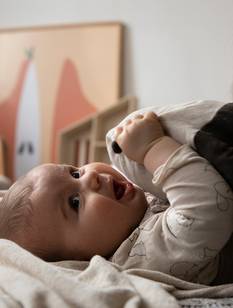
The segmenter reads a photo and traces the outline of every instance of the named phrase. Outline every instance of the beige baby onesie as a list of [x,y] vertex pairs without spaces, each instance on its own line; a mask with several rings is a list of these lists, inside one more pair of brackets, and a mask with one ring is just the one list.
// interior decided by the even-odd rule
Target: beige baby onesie
[[132,268],[140,268],[154,270],[163,272],[188,281],[209,284],[217,274],[219,253],[230,237],[233,229],[233,193],[222,177],[217,172],[205,159],[201,157],[187,145],[183,145],[170,156],[166,163],[156,170],[153,176],[153,184],[162,188],[166,195],[170,205],[162,204],[154,204],[152,196],[148,198],[149,206],[144,218],[138,227],[133,232],[120,246],[111,258],[112,261],[120,265],[125,269]]

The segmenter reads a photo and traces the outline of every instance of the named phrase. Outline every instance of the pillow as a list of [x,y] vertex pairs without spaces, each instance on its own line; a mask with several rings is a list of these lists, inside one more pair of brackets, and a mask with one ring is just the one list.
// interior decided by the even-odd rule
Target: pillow
[[[166,134],[170,136],[182,144],[187,143],[195,149],[194,138],[196,134],[206,123],[210,121],[215,114],[225,103],[209,100],[207,101],[194,101],[186,103],[164,107],[160,106],[153,106],[137,110],[130,114],[120,122],[117,126],[123,125],[128,119],[132,119],[138,114],[144,114],[145,112],[152,111],[158,115]],[[107,132],[106,139],[107,149],[111,163],[130,180],[140,187],[145,191],[149,192],[161,198],[165,198],[165,194],[160,187],[155,187],[152,183],[152,175],[141,165],[129,159],[124,153],[116,154],[112,149],[111,145],[114,140],[114,133],[115,127]]]

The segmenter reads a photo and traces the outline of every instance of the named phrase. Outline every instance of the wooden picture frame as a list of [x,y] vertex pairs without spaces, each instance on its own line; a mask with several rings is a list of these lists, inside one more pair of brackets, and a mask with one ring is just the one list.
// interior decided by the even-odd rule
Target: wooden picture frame
[[0,134],[4,137],[8,150],[7,176],[16,179],[36,165],[47,162],[57,162],[57,143],[60,130],[73,123],[84,119],[90,115],[108,108],[112,104],[121,96],[122,48],[123,25],[117,22],[106,22],[102,23],[92,23],[68,25],[0,30]]

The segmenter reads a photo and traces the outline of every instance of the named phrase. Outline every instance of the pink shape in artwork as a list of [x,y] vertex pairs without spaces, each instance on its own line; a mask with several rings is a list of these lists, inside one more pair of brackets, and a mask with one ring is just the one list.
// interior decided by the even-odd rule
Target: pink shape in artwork
[[97,110],[87,99],[84,95],[82,91],[81,84],[75,66],[72,61],[67,59],[64,63],[58,88],[56,102],[54,112],[54,116],[52,140],[52,161],[57,161],[56,152],[58,140],[58,133],[59,131],[72,123],[76,122],[96,112]]

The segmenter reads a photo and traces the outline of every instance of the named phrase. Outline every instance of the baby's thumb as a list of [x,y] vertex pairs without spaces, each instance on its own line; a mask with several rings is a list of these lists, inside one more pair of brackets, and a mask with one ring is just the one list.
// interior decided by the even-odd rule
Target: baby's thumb
[[152,120],[158,120],[158,116],[153,112],[150,111],[150,112],[145,113],[144,117],[147,119]]

